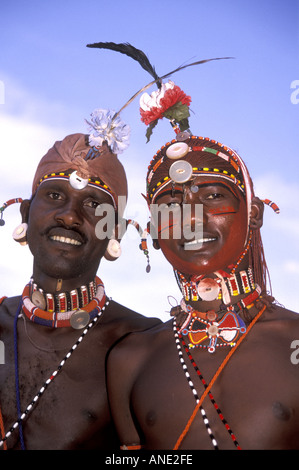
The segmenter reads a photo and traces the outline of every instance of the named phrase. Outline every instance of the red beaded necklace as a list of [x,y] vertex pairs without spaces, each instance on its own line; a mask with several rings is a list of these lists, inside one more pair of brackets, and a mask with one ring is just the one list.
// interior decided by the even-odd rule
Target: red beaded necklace
[[86,305],[81,308],[77,308],[73,310],[59,312],[42,310],[33,303],[30,298],[32,289],[31,282],[26,285],[22,295],[23,305],[22,309],[26,316],[32,321],[41,325],[57,328],[60,327],[67,327],[71,326],[76,329],[84,328],[93,318],[95,318],[105,303],[106,297],[102,281],[96,276],[96,293],[91,301]]

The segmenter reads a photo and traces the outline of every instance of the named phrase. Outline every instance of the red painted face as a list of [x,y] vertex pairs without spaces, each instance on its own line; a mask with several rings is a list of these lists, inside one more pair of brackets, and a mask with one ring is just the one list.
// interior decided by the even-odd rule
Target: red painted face
[[[158,197],[156,202],[160,208],[162,203],[174,209],[177,214],[170,222],[169,238],[164,238],[168,224],[158,227],[158,236],[160,248],[167,259],[176,270],[188,275],[211,274],[219,270],[227,270],[230,265],[236,262],[244,249],[247,233],[247,212],[245,200],[237,188],[232,184],[223,179],[200,176],[191,184],[197,187],[197,192],[192,192],[190,183],[186,185],[184,191],[182,185],[177,185],[173,194],[170,189],[165,191]],[[199,207],[203,207],[200,215]],[[189,237],[193,231],[192,239]],[[188,206],[188,210],[183,204]]]

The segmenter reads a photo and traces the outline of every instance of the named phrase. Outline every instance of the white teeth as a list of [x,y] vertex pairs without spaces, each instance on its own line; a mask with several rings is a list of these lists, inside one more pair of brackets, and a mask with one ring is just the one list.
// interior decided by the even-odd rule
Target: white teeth
[[188,242],[184,243],[184,249],[186,250],[190,250],[194,249],[199,248],[203,245],[203,243],[214,241],[217,239],[215,238],[203,238],[201,239],[197,239],[190,242]]
[[68,238],[61,236],[52,236],[51,239],[55,241],[57,241],[68,244],[79,246],[81,245],[81,242],[78,241],[74,239]]
[[185,244],[190,245],[194,244],[203,243],[216,240],[216,238],[203,238],[201,239],[197,239],[190,242],[186,242]]

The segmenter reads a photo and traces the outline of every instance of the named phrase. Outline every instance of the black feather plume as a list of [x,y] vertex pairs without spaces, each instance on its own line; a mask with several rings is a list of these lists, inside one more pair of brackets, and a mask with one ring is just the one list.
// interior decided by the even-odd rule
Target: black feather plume
[[137,61],[141,66],[144,69],[152,76],[154,80],[144,86],[131,97],[113,117],[114,121],[126,107],[140,94],[146,90],[154,84],[160,89],[162,85],[162,80],[163,80],[180,71],[191,66],[203,64],[211,61],[227,59],[232,59],[232,57],[226,57],[207,59],[198,61],[180,66],[170,72],[169,72],[159,77],[155,70],[155,69],[144,52],[136,48],[128,43],[122,43],[118,44],[111,42],[98,42],[100,43],[88,44],[87,47],[91,48],[95,48],[113,50],[119,52],[128,56]]
[[128,43],[122,43],[118,44],[111,42],[98,42],[100,43],[88,44],[87,47],[92,48],[107,49],[116,51],[126,55],[137,61],[141,66],[145,70],[153,77],[157,84],[158,88],[162,87],[161,86],[161,82],[159,77],[156,72],[154,66],[150,62],[148,58],[144,52],[136,48]]

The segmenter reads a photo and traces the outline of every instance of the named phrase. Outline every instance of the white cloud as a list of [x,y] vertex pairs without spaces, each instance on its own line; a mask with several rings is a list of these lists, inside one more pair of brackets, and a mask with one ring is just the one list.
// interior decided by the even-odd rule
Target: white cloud
[[287,259],[283,266],[285,272],[292,274],[291,275],[295,274],[299,274],[299,261],[295,260],[293,260],[289,259],[288,261]]
[[2,163],[2,175],[1,194],[2,198],[11,195],[11,198],[17,194],[11,194],[12,190],[16,191],[18,187],[29,192],[37,164],[41,158],[52,145],[54,141],[65,135],[64,130],[52,128],[13,116],[2,114],[0,117],[0,148]]
[[285,208],[291,211],[296,210],[294,202],[299,199],[299,184],[294,181],[290,182],[290,180],[286,177],[284,177],[279,174],[275,172],[264,174],[255,179],[254,183],[255,191],[256,195],[262,199],[267,198],[277,203],[281,207]]
[[8,116],[18,117],[23,123],[34,123],[38,126],[42,123],[47,123],[48,126],[54,128],[64,128],[67,122],[72,127],[72,122],[77,119],[74,115],[74,109],[57,100],[50,100],[45,96],[39,92],[31,93],[22,85],[22,83],[0,71],[1,77],[1,81],[4,85],[4,97],[3,104],[0,109]]

